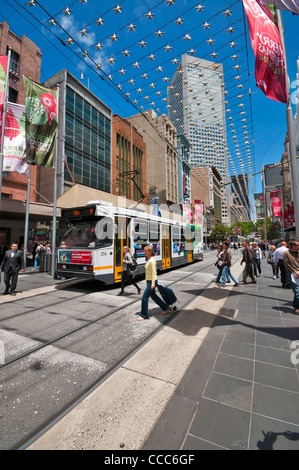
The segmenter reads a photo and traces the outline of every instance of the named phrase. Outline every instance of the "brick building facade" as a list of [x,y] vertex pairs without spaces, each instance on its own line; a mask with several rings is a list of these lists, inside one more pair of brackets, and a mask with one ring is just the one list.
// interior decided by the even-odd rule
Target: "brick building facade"
[[[23,79],[23,75],[39,83],[40,81],[41,59],[41,51],[30,39],[25,36],[19,37],[9,30],[9,24],[5,21],[0,24],[0,55],[5,57],[8,53],[8,48],[11,47],[11,57],[9,75],[9,92],[8,101],[22,105],[25,105],[25,97]],[[23,200],[27,198],[27,185],[28,177],[14,172],[6,172],[3,177],[2,196],[4,198]],[[37,167],[33,167],[31,178],[31,201],[36,201],[37,170]]]
[[[112,128],[112,194],[122,196],[132,200],[139,201],[142,195],[146,195],[146,145],[142,136],[133,125],[125,119],[114,113]],[[136,186],[132,181],[133,176]],[[140,188],[141,192],[137,189]]]

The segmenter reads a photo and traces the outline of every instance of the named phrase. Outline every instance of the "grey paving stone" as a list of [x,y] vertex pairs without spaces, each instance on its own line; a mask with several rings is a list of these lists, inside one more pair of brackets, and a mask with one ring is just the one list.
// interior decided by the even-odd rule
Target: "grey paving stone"
[[299,398],[299,394],[294,392],[278,389],[268,386],[259,384],[255,384],[253,398],[253,412],[264,416],[273,418],[297,425],[299,425],[299,410],[298,406]]
[[205,391],[204,396],[205,398],[209,398],[216,401],[220,403],[226,404],[243,410],[251,410],[252,382],[237,378],[231,377],[217,373],[213,372],[211,376]]
[[247,440],[248,440],[250,420],[250,413],[221,404],[211,400],[203,399],[201,402],[189,432],[192,435],[209,442],[215,445],[224,447],[228,449],[234,450],[246,449],[248,444]]
[[257,415],[253,415],[252,419],[249,450],[298,450],[299,446],[299,427],[291,425],[291,424]]

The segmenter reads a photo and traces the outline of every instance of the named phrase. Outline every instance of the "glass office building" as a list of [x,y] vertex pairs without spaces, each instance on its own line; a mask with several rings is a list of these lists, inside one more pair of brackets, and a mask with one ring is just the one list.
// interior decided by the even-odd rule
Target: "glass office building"
[[59,101],[58,150],[58,195],[60,196],[73,182],[110,193],[111,189],[111,172],[112,150],[111,146],[112,120],[112,111],[77,79],[70,74],[66,69],[47,80],[45,85],[52,87],[59,84],[60,88]]
[[[228,169],[227,161],[225,99],[223,79],[223,65],[184,54],[168,88],[168,94],[169,116],[176,127],[178,134],[184,134],[191,144],[190,153],[190,161],[192,166],[209,167],[215,167],[220,173],[223,185],[227,181]],[[227,197],[226,190],[222,196],[222,218],[228,218]]]

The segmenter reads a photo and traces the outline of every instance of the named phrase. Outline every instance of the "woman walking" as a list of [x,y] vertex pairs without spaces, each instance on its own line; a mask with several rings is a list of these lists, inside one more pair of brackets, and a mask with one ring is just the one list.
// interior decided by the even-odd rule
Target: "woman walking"
[[150,246],[146,246],[144,249],[144,253],[147,260],[145,268],[146,272],[146,277],[145,275],[146,283],[146,288],[144,292],[142,297],[141,314],[137,321],[149,320],[148,313],[148,302],[150,297],[158,306],[160,306],[163,311],[162,315],[172,313],[172,310],[167,307],[169,307],[161,298],[157,296],[155,292],[155,288],[158,282],[157,277],[156,262],[154,258],[153,248]]
[[133,263],[131,253],[129,247],[125,246],[123,249],[123,270],[121,284],[121,290],[119,294],[117,295],[122,296],[124,292],[124,288],[126,283],[133,284],[136,288],[139,295],[141,292],[141,290],[137,284],[133,279],[133,276],[130,270],[130,265],[134,264]]
[[275,266],[274,257],[274,253],[276,249],[276,246],[271,244],[270,249],[267,259],[267,263],[270,264],[271,264],[273,273],[273,279],[276,279],[278,276],[278,270],[279,268]]
[[256,242],[252,243],[253,262],[254,274],[257,278],[258,276],[257,272],[259,272],[260,277],[262,275],[261,268],[261,262],[263,257],[263,253],[261,249],[258,246]]

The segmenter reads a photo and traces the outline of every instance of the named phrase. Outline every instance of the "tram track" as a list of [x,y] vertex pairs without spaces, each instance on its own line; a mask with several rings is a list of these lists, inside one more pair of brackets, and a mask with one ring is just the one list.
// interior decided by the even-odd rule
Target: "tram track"
[[[174,318],[192,302],[196,296],[200,295],[212,282],[207,282],[204,288],[198,288],[195,294],[188,298],[187,302],[179,305],[179,311],[168,317],[164,318],[162,323],[153,331],[127,351],[123,356],[118,358],[115,362],[105,369],[103,373],[99,373],[89,382],[82,389],[74,391],[74,395],[63,403],[57,410],[53,406],[54,410],[37,425],[33,425],[17,438],[13,439],[8,448],[13,449],[24,449],[48,428],[52,426],[54,422],[58,421],[104,381],[115,371],[132,355],[145,344],[149,341]],[[23,374],[30,375],[26,373],[28,365],[22,365],[30,357],[34,358],[36,353],[40,353],[50,347],[64,339],[68,338],[97,324],[101,325],[101,321],[105,323],[105,319],[115,316],[123,310],[128,309],[132,310],[133,306],[141,301],[140,297],[119,306],[84,324],[50,340],[25,351],[5,362],[1,367],[1,371],[9,370],[13,367],[12,372],[14,377],[18,376],[20,370]],[[202,274],[208,273],[214,265],[214,256],[212,263],[209,255],[204,264],[195,263],[200,268],[187,274],[186,270],[195,264],[184,266],[173,271],[183,270],[184,274],[177,279],[167,282],[168,286],[174,287],[180,283],[188,283],[188,279],[199,273]],[[80,298],[86,296],[90,292],[85,292]],[[56,302],[50,306],[61,304],[61,302]],[[63,350],[61,345],[57,348]],[[37,307],[34,311],[38,310],[41,307]],[[167,271],[162,273],[167,275]],[[40,396],[39,400],[43,400]],[[53,389],[56,388],[52,385]]]
[[[89,327],[94,324],[122,310],[135,304],[140,302],[140,297],[111,311],[83,325],[53,339],[30,350],[23,353],[18,356],[14,357],[0,365],[0,369],[1,369],[36,352],[49,346],[84,329]],[[194,275],[194,271],[186,276],[177,280],[173,281],[169,286],[173,286],[175,284],[181,282],[184,278],[184,280]],[[22,314],[18,314],[17,317],[19,317],[37,311],[40,307],[26,312]],[[57,305],[61,306],[61,302],[56,302],[49,307],[54,307]],[[81,297],[88,295],[88,293],[84,293]],[[88,292],[92,294],[92,291]],[[1,328],[1,322],[0,325]]]

